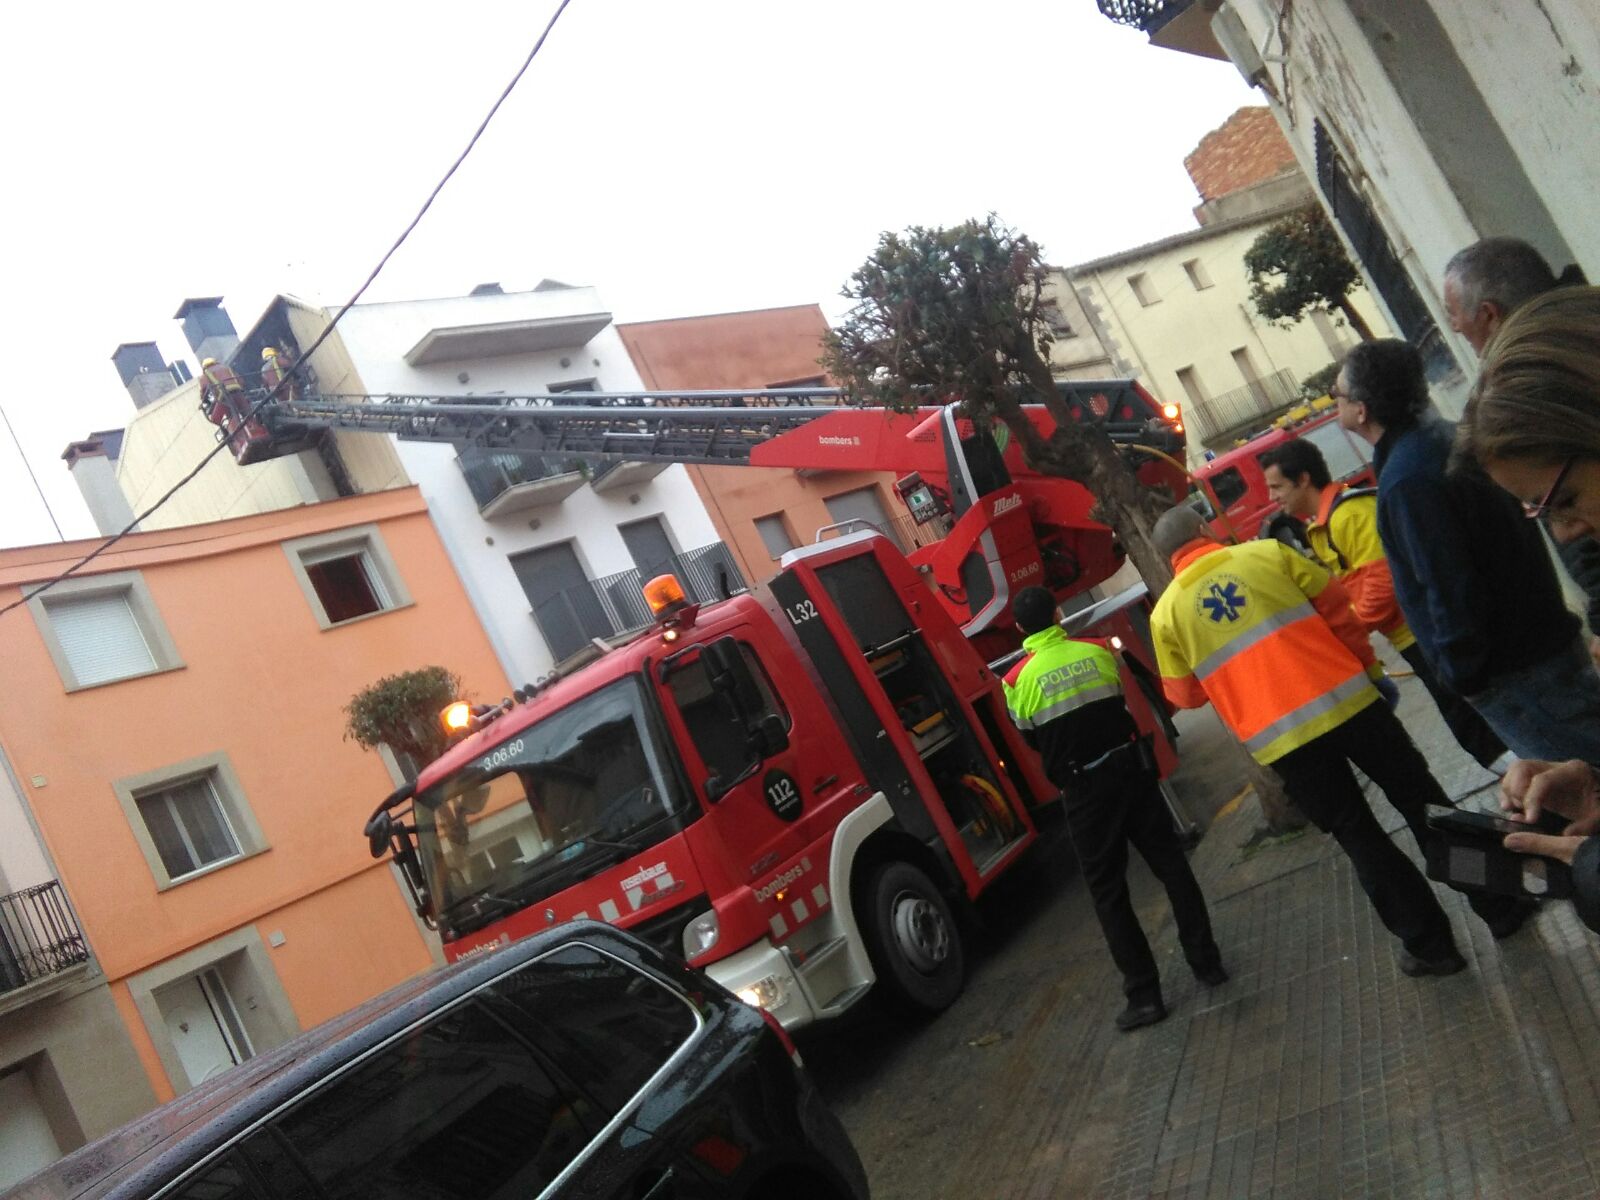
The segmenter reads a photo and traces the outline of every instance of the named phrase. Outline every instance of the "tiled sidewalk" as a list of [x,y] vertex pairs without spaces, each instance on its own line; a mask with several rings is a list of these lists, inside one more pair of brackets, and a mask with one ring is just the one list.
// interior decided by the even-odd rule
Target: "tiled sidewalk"
[[[1169,1020],[1128,1036],[1110,1030],[1120,992],[1080,880],[1043,881],[1044,897],[1019,900],[1011,928],[1000,923],[977,956],[968,991],[948,1013],[919,1029],[882,1022],[816,1039],[806,1055],[860,1147],[878,1198],[1165,1197],[1597,1197],[1600,1182],[1600,938],[1584,929],[1564,903],[1553,903],[1511,941],[1496,944],[1458,896],[1440,890],[1470,968],[1454,977],[1412,980],[1397,971],[1398,943],[1381,927],[1332,840],[1314,833],[1245,858],[1239,848],[1258,821],[1251,805],[1218,812],[1194,860],[1233,979],[1215,991],[1199,987],[1184,969],[1164,896],[1140,865],[1133,873],[1136,902],[1163,970]],[[1403,713],[1453,796],[1485,788],[1490,778],[1447,741],[1437,716],[1409,687]],[[1191,799],[1226,793],[1223,760],[1196,754],[1183,785]],[[1374,809],[1407,852],[1419,857],[1398,815],[1379,799]]]

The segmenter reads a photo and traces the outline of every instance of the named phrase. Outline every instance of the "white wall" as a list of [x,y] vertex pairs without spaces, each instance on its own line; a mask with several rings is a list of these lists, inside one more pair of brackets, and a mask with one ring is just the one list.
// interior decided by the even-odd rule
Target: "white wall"
[[[532,617],[531,606],[510,565],[510,555],[570,540],[591,579],[632,568],[633,564],[616,525],[659,514],[678,550],[697,548],[720,539],[683,466],[673,466],[647,483],[598,495],[586,484],[560,503],[491,520],[482,517],[449,445],[397,442],[397,448],[409,478],[421,488],[442,539],[510,676],[525,681],[549,670],[553,661]],[[614,327],[607,326],[585,346],[518,355],[411,367],[403,357],[431,328],[604,312],[594,289],[580,289],[357,306],[346,315],[338,330],[355,371],[370,393],[483,395],[541,393],[553,384],[593,378],[601,391],[643,390],[643,385]],[[470,377],[465,385],[457,379],[462,370]]]
[[[1486,0],[1472,4],[1387,5],[1376,0],[1338,0],[1296,7],[1287,45],[1281,42],[1278,0],[1232,0],[1255,46],[1288,62],[1269,62],[1273,110],[1307,175],[1314,178],[1313,121],[1323,121],[1463,370],[1459,379],[1434,387],[1435,400],[1446,413],[1458,414],[1476,360],[1469,346],[1449,331],[1441,296],[1443,266],[1456,251],[1485,235],[1521,235],[1555,258],[1567,249],[1593,276],[1600,273],[1600,208],[1594,204],[1592,172],[1600,120],[1600,34],[1591,0]],[[1383,46],[1387,68],[1372,47]]]

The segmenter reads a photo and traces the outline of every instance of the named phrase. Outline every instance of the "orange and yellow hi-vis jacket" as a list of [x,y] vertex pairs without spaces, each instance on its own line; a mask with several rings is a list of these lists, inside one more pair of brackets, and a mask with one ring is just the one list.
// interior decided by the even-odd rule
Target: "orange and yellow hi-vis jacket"
[[1339,725],[1380,698],[1371,682],[1382,674],[1345,590],[1330,573],[1277,540],[1261,540],[1230,547],[1202,538],[1182,547],[1173,558],[1176,577],[1153,608],[1151,630],[1166,697],[1180,707],[1197,707],[1209,701],[1225,724],[1260,763],[1270,763]]
[[1397,650],[1407,649],[1417,640],[1405,621],[1394,592],[1393,580],[1377,529],[1377,496],[1369,490],[1347,495],[1347,485],[1336,481],[1321,490],[1317,513],[1307,526],[1307,540],[1317,561],[1338,578],[1348,593],[1357,617],[1365,627],[1382,633]]

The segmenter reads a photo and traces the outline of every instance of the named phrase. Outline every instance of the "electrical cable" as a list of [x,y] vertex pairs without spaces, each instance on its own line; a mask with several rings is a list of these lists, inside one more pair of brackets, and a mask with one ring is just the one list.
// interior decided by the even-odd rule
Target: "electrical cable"
[[[361,284],[298,360],[306,363],[361,297],[427,213],[437,197],[474,148],[492,120],[532,64],[571,0],[561,0],[524,61],[495,101],[461,152],[432,190],[416,214]],[[155,512],[198,475],[202,469],[224,449],[228,448],[260,410],[277,398],[293,379],[292,369],[238,420],[235,430],[224,437],[188,472],[147,509],[135,516],[129,524],[65,570],[0,609],[0,617],[21,606],[70,577],[109,549]]]

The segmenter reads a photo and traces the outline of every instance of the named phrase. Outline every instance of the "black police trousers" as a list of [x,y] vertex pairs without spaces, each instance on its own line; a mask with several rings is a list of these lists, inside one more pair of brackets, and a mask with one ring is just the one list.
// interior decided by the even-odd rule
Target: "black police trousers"
[[1062,782],[1067,830],[1114,962],[1123,976],[1125,993],[1134,1004],[1161,998],[1159,971],[1132,904],[1126,880],[1129,844],[1139,852],[1168,894],[1186,960],[1196,972],[1221,964],[1220,953],[1214,939],[1206,903],[1162,799],[1157,776],[1142,763],[1136,746],[1131,744],[1088,772],[1072,774]]

